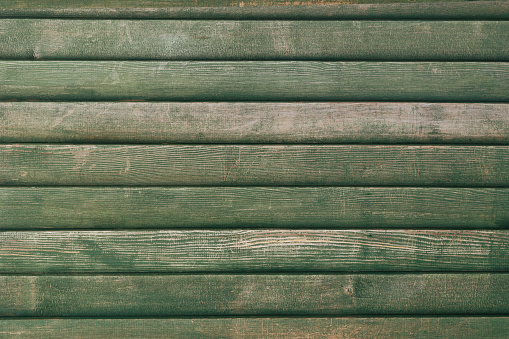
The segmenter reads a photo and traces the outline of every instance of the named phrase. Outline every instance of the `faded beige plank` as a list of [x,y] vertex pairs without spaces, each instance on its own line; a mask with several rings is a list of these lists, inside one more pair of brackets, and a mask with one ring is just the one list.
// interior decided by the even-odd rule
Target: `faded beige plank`
[[0,232],[0,273],[30,274],[35,273],[128,273],[157,272],[161,273],[180,272],[284,272],[288,271],[343,272],[392,271],[396,272],[451,271],[509,271],[509,230],[480,231],[467,230],[280,230],[253,229],[249,230],[200,230],[82,231]]
[[0,192],[0,229],[91,228],[120,228],[239,227],[273,227],[322,228],[327,227],[360,228],[509,228],[509,189],[499,188],[380,188],[330,187],[272,188],[250,187],[139,188],[113,187],[17,187],[13,188],[1,187]]
[[340,102],[276,103],[203,103],[169,102],[165,103],[89,102],[68,103],[64,102],[0,102],[0,142],[95,143],[323,143],[452,143],[475,144],[509,144],[509,104],[460,103],[344,103]]
[[402,337],[423,338],[464,338],[477,339],[494,338],[505,339],[509,322],[508,317],[419,317],[415,318],[405,317],[392,318],[388,317],[310,318],[250,318],[232,318],[144,319],[32,319],[0,320],[0,334],[10,338],[35,338],[39,339],[52,338],[125,338],[200,338],[207,337],[234,338],[257,338],[264,336],[279,338],[319,338],[330,337],[347,339],[368,338],[374,339]]
[[280,316],[388,315],[392,314],[423,315],[492,315],[508,314],[509,310],[508,297],[509,274],[455,274],[315,275],[206,275],[102,275],[81,276],[77,275],[63,276],[0,276],[0,282],[2,287],[0,316],[29,317],[142,317],[168,316]]

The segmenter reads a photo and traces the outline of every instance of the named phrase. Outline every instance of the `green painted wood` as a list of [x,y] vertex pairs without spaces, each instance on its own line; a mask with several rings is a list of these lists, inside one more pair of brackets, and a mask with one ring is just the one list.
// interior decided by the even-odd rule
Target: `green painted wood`
[[417,315],[500,315],[509,313],[508,292],[509,274],[433,274],[361,275],[204,275],[117,275],[21,276],[17,275],[0,276],[2,291],[0,295],[0,316],[7,317],[144,317],[167,316],[278,316],[384,315],[398,314]]
[[473,60],[509,60],[509,22],[505,21],[286,21],[148,20],[105,20],[5,19],[0,21],[0,59],[45,59],[68,60],[78,59],[113,60],[270,60],[438,60],[468,61]]
[[221,186],[292,186],[296,185],[347,186],[430,186],[473,187],[480,186],[509,187],[509,146],[413,146],[331,145],[124,145],[70,145],[10,144],[0,146],[0,184],[7,185],[81,186],[85,185],[144,186]]
[[152,19],[156,18],[185,19],[509,19],[509,4],[505,1],[443,1],[425,0],[411,1],[403,0],[397,1],[393,0],[383,1],[372,0],[348,1],[283,1],[279,0],[269,1],[226,1],[202,1],[198,2],[180,1],[123,1],[119,0],[103,1],[52,1],[51,3],[34,0],[1,0],[0,5],[0,17],[71,18],[125,18]]
[[77,231],[44,231],[0,232],[0,273],[32,274],[57,273],[114,273],[227,272],[288,272],[295,271],[318,272],[373,272],[478,271],[509,271],[509,230],[488,231],[457,230],[258,230],[209,230]]
[[0,142],[9,143],[30,142],[53,143],[135,143],[139,144],[164,143],[343,143],[383,143],[387,144],[414,143],[509,144],[509,104],[458,103],[344,103],[340,102],[300,103],[222,103],[152,102],[148,103],[106,102],[80,102],[76,103],[56,102],[0,102]]
[[509,189],[499,188],[397,188],[313,187],[291,188],[224,187],[167,188],[84,187],[1,187],[0,192],[0,229],[81,228],[167,228],[190,227],[282,227],[314,228],[331,227],[445,228],[509,228]]
[[20,318],[15,320],[7,319],[0,320],[0,336],[11,338],[34,338],[38,339],[71,338],[83,338],[87,339],[102,338],[171,338],[175,337],[182,338],[261,338],[259,336],[279,338],[342,338],[349,339],[364,338],[371,339],[408,337],[415,338],[439,338],[506,339],[509,318],[504,317],[375,317],[311,318],[249,318],[185,318],[163,319],[26,319]]
[[361,101],[365,100],[440,101],[509,101],[509,63],[489,62],[330,62],[294,61],[209,62],[107,61],[0,61],[0,100],[83,100],[87,101],[130,100],[250,101],[266,100],[270,101],[343,100]]
[[55,1],[50,4],[34,0],[1,0],[0,4],[5,7],[10,8],[25,8],[29,7],[44,8],[118,8],[126,7],[129,8],[141,8],[146,7],[150,8],[165,7],[238,7],[265,6],[286,6],[309,5],[359,4],[400,3],[427,2],[437,2],[468,1],[466,0],[331,0],[327,1],[317,0],[309,0],[298,2],[290,2],[286,0],[265,0],[261,1],[253,0],[203,0],[199,2],[191,2],[184,0],[89,0],[85,2],[82,0],[59,0]]

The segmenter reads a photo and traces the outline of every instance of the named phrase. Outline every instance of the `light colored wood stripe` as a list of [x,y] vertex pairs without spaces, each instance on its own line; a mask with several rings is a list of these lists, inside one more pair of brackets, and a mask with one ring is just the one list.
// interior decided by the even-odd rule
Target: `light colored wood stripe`
[[42,273],[88,273],[197,272],[261,272],[310,271],[320,272],[417,271],[509,271],[509,230],[482,231],[442,230],[252,230],[204,230],[78,231],[0,232],[0,272],[21,274]]
[[84,185],[143,186],[222,186],[292,186],[296,185],[347,186],[445,186],[460,187],[495,186],[502,187],[509,186],[509,146],[426,146],[308,145],[191,145],[69,145],[13,144],[0,146],[0,183],[6,185],[39,185],[54,186],[61,185],[80,186]]
[[295,60],[450,60],[454,61],[509,60],[509,22],[505,21],[240,21],[138,20],[110,20],[0,19],[0,58],[7,59],[110,60]]
[[83,228],[168,228],[191,227],[296,227],[300,228],[351,227],[373,228],[377,227],[400,228],[410,227],[419,228],[509,228],[509,189],[499,188],[353,188],[339,187],[289,188],[225,187],[166,188],[42,187],[22,187],[10,188],[2,187],[0,191],[0,229]]
[[332,102],[308,103],[197,103],[175,102],[162,103],[90,102],[67,103],[63,102],[0,102],[0,142],[11,143],[27,142],[66,143],[227,143],[381,143],[389,144],[418,143],[509,144],[509,104],[454,103],[336,103]]
[[373,339],[391,339],[396,337],[429,338],[458,338],[483,339],[487,338],[498,339],[506,339],[509,317],[401,317],[396,318],[386,317],[304,318],[250,318],[206,318],[150,319],[32,319],[0,320],[0,335],[10,338],[42,339],[69,338],[97,339],[102,338],[122,339],[129,338],[201,338],[206,337],[229,338],[257,338],[261,336],[273,338],[333,338],[356,339],[360,338]]
[[290,316],[378,315],[402,314],[415,315],[492,315],[508,314],[509,310],[508,297],[509,274],[441,274],[327,275],[108,275],[74,276],[0,276],[0,283],[2,287],[0,316],[30,317],[127,317],[184,316]]
[[299,61],[190,62],[126,61],[122,62],[108,61],[0,61],[0,100],[44,100],[93,101],[138,100],[161,101],[171,100],[198,101],[318,101],[340,100],[345,101],[449,101],[488,102],[509,100],[509,63],[491,62],[325,62]]

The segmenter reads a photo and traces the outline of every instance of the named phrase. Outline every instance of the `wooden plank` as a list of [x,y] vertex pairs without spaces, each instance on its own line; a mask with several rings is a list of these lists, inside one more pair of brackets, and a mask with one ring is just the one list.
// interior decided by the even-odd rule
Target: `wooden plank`
[[220,62],[192,61],[188,62],[128,61],[0,61],[0,100],[68,100],[72,101],[145,100],[154,101],[173,100],[196,101],[321,101],[337,100],[370,101],[462,101],[469,102],[484,101],[509,101],[509,63],[489,62],[357,62],[270,61]]
[[363,272],[488,271],[509,271],[509,231],[413,230],[260,230],[189,230],[95,231],[29,231],[13,232],[5,231],[0,233],[0,273],[33,274],[56,273],[121,273],[228,272],[290,272],[294,271],[319,272]]
[[9,143],[27,142],[52,143],[135,143],[139,144],[156,143],[334,143],[382,143],[389,144],[412,143],[509,144],[509,104],[460,103],[386,103],[382,102],[344,103],[333,102],[307,103],[238,103],[214,102],[204,103],[170,102],[166,103],[88,102],[69,103],[63,102],[0,102],[0,142]]
[[56,186],[60,185],[79,186],[87,185],[140,186],[300,186],[429,186],[474,187],[480,186],[509,187],[509,146],[419,146],[327,145],[125,145],[72,145],[10,144],[0,146],[0,184],[22,186],[33,185]]
[[203,0],[199,2],[189,2],[185,0],[90,0],[84,3],[80,0],[70,0],[58,1],[53,4],[42,3],[34,0],[1,0],[0,4],[8,8],[24,8],[32,6],[38,8],[78,8],[82,7],[87,8],[141,8],[146,7],[150,8],[165,7],[238,7],[265,6],[277,6],[318,5],[353,4],[401,3],[424,2],[439,2],[462,1],[468,0],[330,0],[326,1],[318,0],[309,0],[300,2],[290,3],[286,0],[266,0],[262,1],[252,0]]
[[506,339],[509,317],[382,317],[302,318],[249,318],[184,318],[160,319],[32,319],[0,320],[0,334],[12,338],[42,339],[65,338],[141,338],[201,338],[205,337],[220,338],[261,338],[259,336],[281,338],[319,338],[330,337],[350,339],[361,338],[371,339],[403,337],[422,338],[463,338],[478,339],[493,338]]
[[206,274],[202,275],[111,275],[1,276],[0,317],[136,317],[181,316],[301,316],[368,315],[500,315],[509,313],[508,292],[509,274],[455,274],[313,275],[235,275],[227,274],[217,275]]
[[348,19],[483,19],[497,19],[501,20],[509,18],[509,4],[505,1],[460,1],[420,0],[416,1],[400,0],[374,0],[308,1],[292,2],[279,0],[269,1],[232,1],[228,0],[191,2],[187,1],[123,1],[119,0],[101,1],[90,1],[84,2],[80,0],[43,2],[35,0],[1,0],[0,5],[0,17],[65,18],[132,18],[143,19],[147,18],[190,19]]
[[305,187],[296,188],[228,187],[162,188],[74,187],[1,187],[0,192],[0,229],[81,228],[134,228],[223,227],[296,227],[300,228],[347,227],[373,228],[377,227],[400,228],[406,227],[421,228],[509,228],[509,189],[499,188],[405,188]]
[[108,60],[260,60],[426,60],[479,61],[484,60],[499,61],[509,60],[509,22],[505,21],[290,21],[243,21],[143,20],[109,20],[5,19],[0,21],[0,59]]

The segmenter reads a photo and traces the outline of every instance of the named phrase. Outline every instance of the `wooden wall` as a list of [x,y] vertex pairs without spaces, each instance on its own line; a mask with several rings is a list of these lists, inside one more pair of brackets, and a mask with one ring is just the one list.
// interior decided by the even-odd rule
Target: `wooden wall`
[[82,1],[0,0],[0,338],[507,338],[509,329],[509,1],[355,0],[322,1],[244,0],[124,0]]

